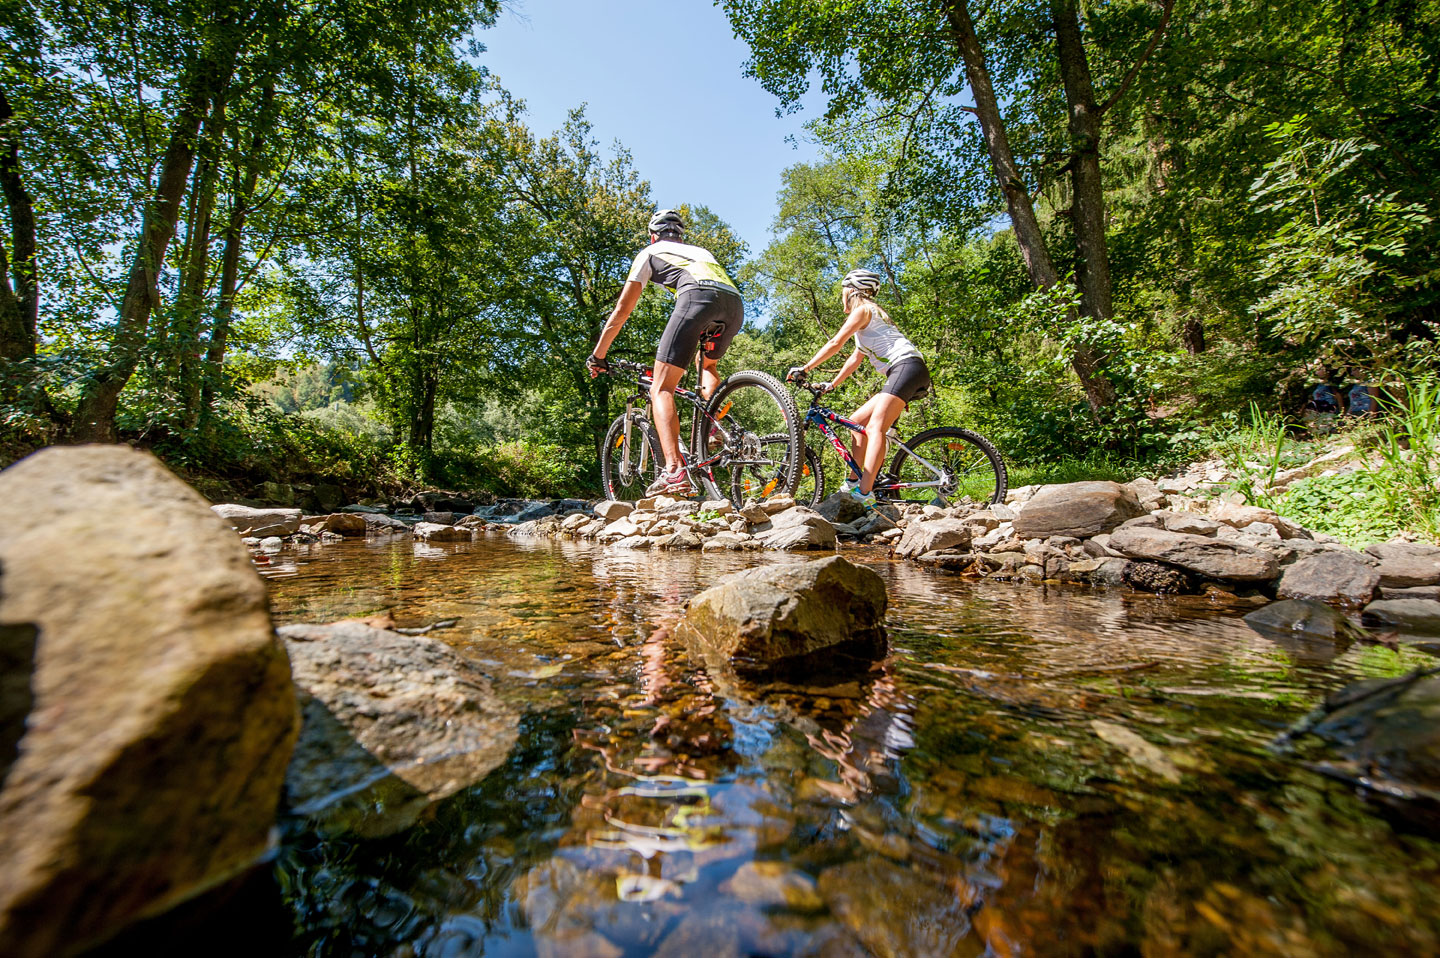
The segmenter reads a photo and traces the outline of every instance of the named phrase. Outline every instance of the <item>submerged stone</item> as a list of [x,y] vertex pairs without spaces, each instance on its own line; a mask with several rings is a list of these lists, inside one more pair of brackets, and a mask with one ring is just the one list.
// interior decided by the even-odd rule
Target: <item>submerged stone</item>
[[291,625],[278,630],[288,649],[305,723],[285,780],[285,800],[293,813],[322,818],[327,826],[367,836],[387,835],[409,826],[426,806],[480,780],[506,758],[517,736],[517,714],[493,695],[489,678],[477,666],[442,642],[422,636],[406,636],[353,621],[322,625]]
[[1246,624],[1260,632],[1292,634],[1296,633],[1325,638],[1344,638],[1357,637],[1363,634],[1343,613],[1326,604],[1312,600],[1288,599],[1272,603],[1243,617]]

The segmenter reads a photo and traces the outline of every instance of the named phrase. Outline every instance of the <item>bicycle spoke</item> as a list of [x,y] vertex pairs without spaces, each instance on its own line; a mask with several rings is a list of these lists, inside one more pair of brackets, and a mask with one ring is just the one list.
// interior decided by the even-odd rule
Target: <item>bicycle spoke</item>
[[943,427],[922,432],[897,453],[892,463],[890,481],[899,483],[901,487],[890,492],[891,497],[907,501],[930,503],[943,506],[965,501],[984,504],[1001,501],[1007,489],[1007,478],[1004,465],[997,451],[982,437],[970,431],[953,427]]

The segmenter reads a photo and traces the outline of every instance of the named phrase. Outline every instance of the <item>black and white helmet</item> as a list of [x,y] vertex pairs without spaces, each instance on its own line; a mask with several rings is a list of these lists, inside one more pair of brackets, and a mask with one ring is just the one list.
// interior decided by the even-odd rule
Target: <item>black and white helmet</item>
[[855,269],[848,273],[842,281],[842,288],[855,290],[867,296],[873,296],[882,284],[882,276],[872,271],[864,269]]
[[656,212],[649,221],[649,232],[662,237],[672,235],[683,237],[685,230],[685,225],[679,213],[672,209],[664,209]]

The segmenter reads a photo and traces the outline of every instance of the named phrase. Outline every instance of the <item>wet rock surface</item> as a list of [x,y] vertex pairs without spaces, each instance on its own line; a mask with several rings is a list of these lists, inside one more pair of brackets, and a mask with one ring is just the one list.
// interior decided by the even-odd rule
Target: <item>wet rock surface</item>
[[[151,456],[121,445],[47,448],[0,473],[0,622],[6,623],[5,737],[10,759],[0,796],[0,951],[13,956],[66,954],[110,934],[140,916],[173,905],[253,864],[267,849],[281,781],[298,724],[286,657],[271,629],[265,589],[238,537],[207,503]],[[55,501],[86,501],[89,510],[53,513]],[[96,525],[96,511],[123,521]],[[28,712],[18,741],[15,715]]]
[[476,782],[502,763],[516,741],[516,713],[494,696],[488,675],[443,642],[424,636],[407,636],[352,621],[327,625],[290,625],[278,630],[288,650],[304,723],[285,781],[285,799],[291,813],[324,820],[326,827],[368,836],[389,834],[407,827],[430,804]]
[[1277,594],[1281,598],[1312,599],[1352,606],[1364,605],[1372,599],[1381,579],[1380,573],[1357,553],[1343,552],[1323,552],[1302,558],[1285,568],[1278,585]]
[[687,604],[685,617],[676,632],[706,662],[721,662],[745,669],[758,669],[841,645],[879,646],[884,644],[884,616],[888,601],[883,581],[870,569],[853,564],[839,555],[817,560],[758,567],[724,577],[717,584],[693,597]]
[[1359,637],[1363,634],[1343,613],[1323,603],[1312,600],[1291,599],[1272,603],[1245,616],[1244,621],[1257,631],[1275,633],[1298,633],[1321,638],[1346,638]]
[[211,507],[215,514],[224,519],[229,526],[242,536],[286,536],[298,531],[303,516],[300,509],[254,508],[232,504],[220,504]]
[[1111,535],[1108,547],[1126,556],[1166,563],[1215,579],[1239,581],[1263,581],[1275,578],[1279,569],[1278,562],[1272,557],[1245,543],[1144,527],[1134,526],[1120,529]]
[[1408,598],[1378,600],[1367,605],[1362,614],[1362,620],[1366,625],[1394,627],[1431,636],[1440,636],[1440,601],[1425,599]]

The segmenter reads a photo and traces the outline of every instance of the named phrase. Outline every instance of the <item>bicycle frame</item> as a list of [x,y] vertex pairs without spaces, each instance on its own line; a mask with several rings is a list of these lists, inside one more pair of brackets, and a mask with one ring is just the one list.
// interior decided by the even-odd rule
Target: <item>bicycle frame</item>
[[[722,494],[715,481],[713,471],[714,466],[746,465],[748,461],[729,458],[729,450],[723,443],[714,454],[701,460],[689,461],[690,456],[686,454],[686,469],[698,478],[706,496],[713,500],[728,499],[728,494]],[[700,448],[701,429],[719,428],[724,435],[724,427],[719,425],[729,408],[722,409],[718,417],[711,417],[708,412],[706,399],[697,392],[677,385],[674,396],[692,407],[690,455]],[[625,413],[628,421],[635,411],[637,403],[648,411],[650,386],[653,381],[653,372],[636,364],[617,362],[616,366],[622,371],[637,373],[635,393],[626,398]],[[629,462],[631,433],[627,428],[622,439],[623,462]],[[639,470],[644,473],[649,444],[644,442],[640,451]]]
[[[819,394],[812,391],[813,397],[812,402],[805,415],[805,426],[813,426],[829,439],[833,447],[848,467],[852,481],[859,481],[863,471],[841,440],[833,426],[837,425],[857,433],[864,431],[864,427],[818,404]],[[899,437],[893,426],[886,435],[887,444],[885,456],[889,455],[891,443],[903,450],[912,458],[926,468],[936,477],[934,481],[877,483],[871,491],[875,492],[922,488],[938,488],[944,485],[943,471],[911,450]]]

